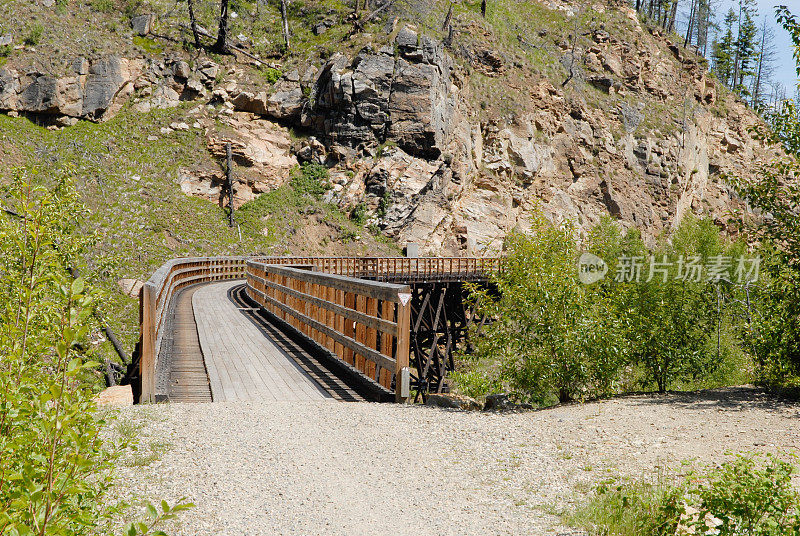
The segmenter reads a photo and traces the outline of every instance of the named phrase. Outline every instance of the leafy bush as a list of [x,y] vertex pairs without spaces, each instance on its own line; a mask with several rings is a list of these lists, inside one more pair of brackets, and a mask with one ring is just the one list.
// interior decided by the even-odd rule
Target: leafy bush
[[[106,533],[126,505],[114,503],[108,492],[112,484],[111,469],[117,454],[100,438],[104,422],[97,413],[92,390],[97,363],[91,359],[93,351],[87,341],[88,332],[96,327],[91,315],[95,297],[83,279],[72,280],[67,268],[74,265],[96,240],[81,227],[85,214],[68,174],[61,175],[48,189],[28,185],[29,174],[19,172],[6,192],[12,209],[0,216],[0,398],[0,534],[77,535]],[[149,534],[165,518],[190,505],[178,504],[177,509],[166,507],[147,524],[128,527],[127,534]]]
[[274,68],[268,67],[261,71],[262,75],[267,83],[271,85],[275,84],[282,76],[282,72]]
[[353,208],[350,214],[350,218],[356,225],[363,226],[367,219],[368,215],[367,206],[365,203],[361,202]]
[[35,23],[29,31],[23,41],[26,46],[33,46],[37,45],[40,41],[44,33],[44,29],[43,25],[39,23]]
[[[735,459],[712,471],[691,490],[691,495],[699,501],[699,512],[695,527],[699,534],[717,534],[721,536],[779,536],[800,533],[800,496],[793,486],[791,479],[796,470],[794,466],[769,454],[742,455],[738,454]],[[705,522],[709,515],[722,522],[711,530]]]
[[5,58],[9,56],[13,50],[13,46],[9,44],[10,45],[6,45],[0,46],[0,57]]
[[102,423],[95,414],[91,391],[86,389],[81,377],[95,366],[80,349],[89,325],[91,297],[82,280],[71,281],[64,268],[76,243],[73,230],[79,211],[74,193],[63,181],[51,192],[30,188],[20,176],[13,191],[19,218],[5,217],[0,235],[3,281],[0,299],[0,353],[0,420],[3,424],[0,446],[0,531],[4,533],[80,534],[99,525],[107,515],[101,506],[110,484],[109,473],[111,458],[98,436]]
[[688,534],[727,536],[795,536],[800,530],[800,496],[791,484],[791,476],[796,470],[794,466],[769,454],[738,454],[733,460],[704,472],[693,472],[681,481],[668,479],[660,474],[655,483],[641,482],[604,483],[598,486],[586,500],[564,517],[570,525],[583,527],[598,535],[641,536]]
[[[618,312],[630,328],[627,335],[632,360],[649,371],[649,377],[661,392],[666,391],[675,380],[694,378],[712,373],[719,364],[716,354],[709,352],[706,343],[718,324],[717,292],[713,284],[704,278],[698,281],[687,278],[680,279],[679,265],[674,261],[663,274],[649,280],[617,285]],[[658,260],[695,257],[703,265],[713,256],[724,253],[719,231],[710,220],[700,220],[687,216],[674,234],[671,243],[663,242],[651,254]],[[638,249],[645,250],[642,243]]]
[[[800,202],[800,166],[797,159],[800,154],[800,107],[795,100],[786,100],[766,115],[771,128],[756,128],[756,135],[768,143],[780,147],[793,158],[779,156],[763,165],[751,178],[727,177],[742,198],[747,199],[749,205],[769,218],[739,218],[739,223],[748,231],[751,238],[762,242],[764,250],[763,280],[747,296],[746,323],[742,332],[746,346],[755,355],[762,381],[781,384],[796,382],[800,373],[800,273],[800,221],[797,217],[797,207]],[[792,38],[797,71],[800,75],[800,20],[784,6],[776,6],[777,20]]]
[[495,281],[498,297],[486,289],[476,290],[475,297],[479,312],[496,320],[474,334],[475,350],[474,355],[464,356],[464,363],[455,378],[464,390],[476,394],[478,385],[491,390],[509,390],[521,399],[544,403],[554,399],[565,401],[608,392],[624,360],[624,349],[621,338],[621,327],[603,294],[603,288],[583,285],[576,277],[577,250],[572,229],[555,227],[539,214],[534,220],[531,237],[513,233],[508,240],[503,272]]
[[91,5],[93,10],[104,13],[108,13],[115,12],[116,8],[114,0],[92,0]]
[[[463,356],[454,378],[462,390],[476,397],[492,391],[508,391],[541,404],[615,393],[619,390],[654,386],[662,393],[677,383],[705,383],[719,369],[723,360],[741,356],[731,335],[731,315],[723,306],[740,290],[728,281],[681,277],[678,271],[685,270],[679,259],[691,259],[703,267],[711,258],[732,257],[742,245],[725,243],[713,222],[686,217],[674,234],[650,252],[635,229],[622,234],[616,224],[607,219],[593,229],[583,244],[586,250],[607,261],[609,271],[604,279],[587,285],[578,281],[577,262],[580,253],[570,227],[557,228],[538,215],[529,236],[510,235],[503,271],[494,282],[497,293],[477,290],[478,312],[495,320],[474,334],[475,353]],[[663,261],[662,273],[650,278],[649,259]],[[626,278],[634,258],[640,267],[639,277]]]
[[571,525],[585,528],[598,535],[633,536],[674,536],[680,521],[684,491],[682,487],[673,482],[669,482],[663,475],[659,475],[655,483],[647,482],[607,482],[599,485],[589,497],[566,516],[566,521]]

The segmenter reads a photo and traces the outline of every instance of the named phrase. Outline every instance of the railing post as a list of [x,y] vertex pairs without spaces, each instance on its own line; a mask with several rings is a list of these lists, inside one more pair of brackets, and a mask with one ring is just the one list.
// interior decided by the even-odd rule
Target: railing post
[[395,401],[399,403],[404,403],[409,396],[409,353],[411,332],[410,331],[411,302],[410,297],[405,304],[401,303],[397,304],[398,309],[397,330],[398,328],[396,355],[395,356]]
[[144,284],[140,292],[141,310],[141,352],[139,362],[141,386],[140,403],[153,401],[155,389],[155,361],[156,327],[155,323],[156,311],[155,294],[154,289],[148,284]]

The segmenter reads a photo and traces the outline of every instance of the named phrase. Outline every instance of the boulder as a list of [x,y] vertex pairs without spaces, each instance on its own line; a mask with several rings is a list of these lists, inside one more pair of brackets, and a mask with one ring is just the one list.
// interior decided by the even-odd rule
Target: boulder
[[119,57],[109,56],[92,63],[86,81],[83,91],[83,99],[81,115],[91,119],[99,119],[111,105],[115,97],[127,81],[126,72],[123,72],[123,64]]
[[122,385],[120,386],[112,386],[105,389],[95,396],[95,401],[97,406],[114,407],[125,407],[133,405],[134,401],[131,385]]
[[144,284],[141,280],[129,278],[123,278],[118,281],[117,284],[121,291],[126,295],[133,298],[138,298],[140,291]]
[[436,394],[430,393],[425,396],[425,405],[427,406],[451,409],[470,410],[480,410],[481,406],[477,401],[469,397],[452,394]]
[[[438,156],[452,134],[453,99],[450,93],[450,76],[451,62],[440,43],[426,37],[420,38],[412,28],[404,27],[395,39],[401,57],[395,57],[390,47],[376,53],[370,50],[361,51],[352,62],[341,54],[335,54],[319,72],[312,89],[312,99],[302,112],[301,124],[319,132],[327,143],[353,147],[392,141],[412,155],[433,158]],[[290,101],[294,104],[299,95],[295,90]]]
[[177,61],[173,66],[174,77],[185,80],[188,79],[191,74],[191,69],[189,65],[186,61]]
[[255,94],[245,91],[241,91],[231,101],[236,110],[262,115],[266,114],[267,110],[266,97],[266,93],[262,92]]
[[146,36],[151,32],[153,19],[153,14],[143,14],[136,16],[132,17],[131,22],[131,26],[134,33],[140,36]]
[[514,409],[518,406],[512,402],[511,402],[507,394],[491,394],[486,396],[484,407],[484,411],[493,411]]
[[17,104],[19,111],[48,114],[57,112],[59,108],[57,88],[58,82],[56,78],[51,76],[40,74],[35,74],[31,76],[31,82],[20,92]]
[[20,89],[20,84],[19,77],[16,71],[4,68],[0,68],[0,109],[7,110],[16,110],[18,99],[17,95]]
[[299,117],[303,107],[305,100],[302,90],[299,83],[286,80],[277,82],[274,88],[274,92],[268,96],[266,106],[266,113],[276,119],[281,120],[293,120]]

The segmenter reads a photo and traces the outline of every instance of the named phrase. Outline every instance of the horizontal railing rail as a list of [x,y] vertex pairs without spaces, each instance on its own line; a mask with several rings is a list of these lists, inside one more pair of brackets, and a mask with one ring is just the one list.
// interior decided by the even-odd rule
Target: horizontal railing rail
[[409,286],[368,280],[292,267],[277,266],[266,261],[247,262],[247,293],[252,300],[277,317],[379,386],[394,393],[396,401],[404,401],[409,395],[409,377],[410,307],[411,290]]

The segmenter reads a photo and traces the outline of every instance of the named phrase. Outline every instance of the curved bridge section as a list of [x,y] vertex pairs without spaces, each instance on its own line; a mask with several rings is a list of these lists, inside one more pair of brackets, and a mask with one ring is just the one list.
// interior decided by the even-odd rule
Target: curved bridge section
[[174,259],[162,265],[145,284],[140,295],[140,339],[137,349],[135,393],[139,401],[179,400],[196,402],[256,398],[295,400],[308,398],[406,400],[412,383],[418,391],[447,389],[444,380],[457,341],[463,338],[473,316],[464,305],[461,282],[488,282],[491,275],[501,269],[500,259],[464,258],[211,257]]

